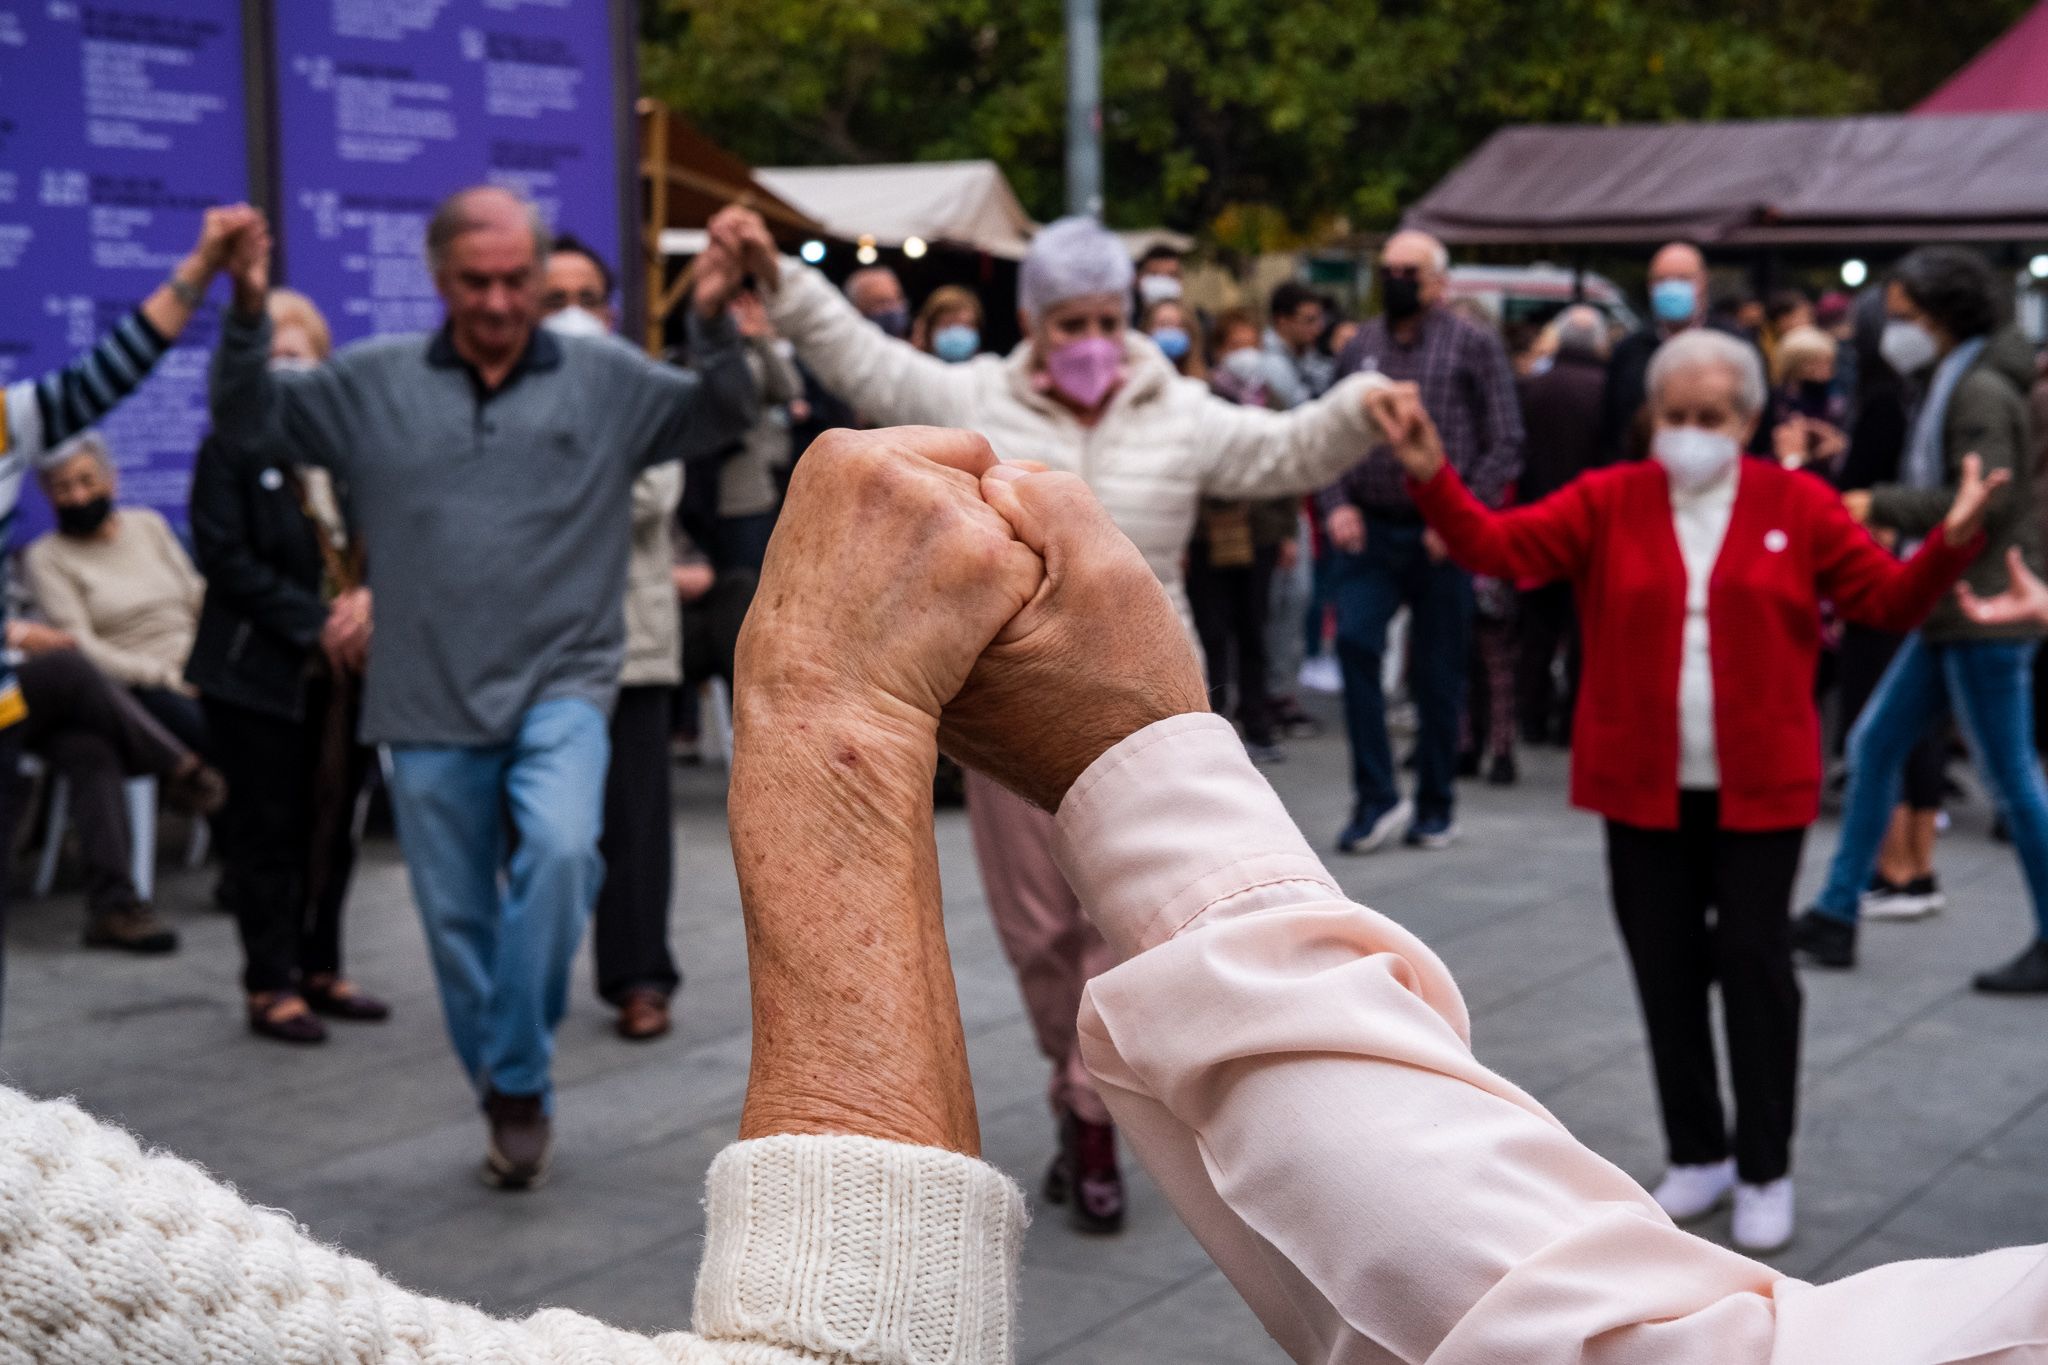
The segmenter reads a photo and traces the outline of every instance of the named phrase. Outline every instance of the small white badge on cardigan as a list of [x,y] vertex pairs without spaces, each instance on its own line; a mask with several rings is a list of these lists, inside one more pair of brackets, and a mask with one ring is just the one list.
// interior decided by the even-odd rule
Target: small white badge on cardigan
[[1763,543],[1767,551],[1774,554],[1783,552],[1788,546],[1788,537],[1782,529],[1772,529],[1765,534]]
[[267,491],[276,491],[283,486],[283,477],[281,471],[274,467],[263,469],[259,477],[260,486]]

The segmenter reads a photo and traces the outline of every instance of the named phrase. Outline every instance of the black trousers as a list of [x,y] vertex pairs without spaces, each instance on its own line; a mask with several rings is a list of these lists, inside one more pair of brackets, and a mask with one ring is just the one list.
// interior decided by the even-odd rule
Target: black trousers
[[0,729],[0,1000],[4,1000],[5,936],[7,926],[14,838],[27,793],[27,784],[19,772],[20,758],[24,748],[21,722]]
[[[1550,583],[1519,594],[1517,683],[1519,719],[1524,735],[1536,743],[1569,739],[1580,674],[1580,644],[1572,586],[1568,583]],[[1564,689],[1560,696],[1552,670],[1560,650],[1564,652]]]
[[70,784],[70,820],[77,834],[89,914],[97,915],[135,908],[140,898],[132,876],[132,839],[123,784],[131,777],[150,776],[168,780],[192,752],[152,717],[132,694],[112,682],[77,650],[57,650],[24,660],[16,672],[29,714],[17,727],[20,746],[41,757]]
[[[203,705],[217,764],[228,782],[229,801],[217,823],[225,888],[236,915],[244,952],[243,987],[252,994],[297,989],[307,977],[341,973],[341,915],[357,850],[353,812],[369,771],[371,750],[354,742],[356,689],[351,684],[338,696],[330,679],[309,682],[303,717],[297,721],[207,697]],[[328,738],[330,726],[343,726],[338,751]]]
[[673,875],[672,808],[668,740],[674,688],[658,685],[621,688],[611,723],[611,757],[606,783],[600,851],[605,871],[594,909],[594,953],[598,995],[616,1006],[634,989],[651,989],[670,996],[682,982],[667,940]]
[[1248,744],[1273,744],[1273,719],[1267,679],[1266,629],[1277,547],[1258,547],[1252,564],[1217,568],[1209,562],[1207,543],[1197,540],[1189,549],[1185,584],[1205,658],[1212,711],[1228,716],[1231,696]]
[[[1844,628],[1836,669],[1837,699],[1840,721],[1832,752],[1842,756],[1849,733],[1906,636],[1849,623]],[[1946,771],[1952,751],[1953,719],[1945,713],[1931,720],[1927,731],[1910,753],[1902,773],[1901,802],[1910,810],[1920,813],[1938,811],[1945,805]]]
[[1709,987],[1720,985],[1736,1113],[1733,1148],[1740,1180],[1757,1185],[1787,1174],[1795,1122],[1802,999],[1791,956],[1790,901],[1805,831],[1734,832],[1719,828],[1717,793],[1685,792],[1678,830],[1646,830],[1609,819],[1605,829],[1613,903],[1639,992],[1672,1164],[1708,1164],[1730,1155],[1710,1020]]
[[133,689],[134,699],[162,726],[171,733],[189,750],[211,758],[211,743],[204,709],[200,700],[181,692],[166,688],[141,687]]

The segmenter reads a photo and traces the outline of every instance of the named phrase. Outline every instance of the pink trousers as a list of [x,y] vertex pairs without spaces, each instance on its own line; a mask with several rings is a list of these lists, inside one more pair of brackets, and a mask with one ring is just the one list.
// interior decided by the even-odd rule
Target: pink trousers
[[1088,1122],[1107,1123],[1110,1116],[1081,1061],[1076,1024],[1083,990],[1088,981],[1116,964],[1115,956],[1087,917],[1052,856],[1054,817],[985,777],[970,771],[966,778],[967,810],[982,881],[999,939],[1014,970],[1042,1053],[1054,1064],[1049,1096],[1055,1111],[1070,1111]]

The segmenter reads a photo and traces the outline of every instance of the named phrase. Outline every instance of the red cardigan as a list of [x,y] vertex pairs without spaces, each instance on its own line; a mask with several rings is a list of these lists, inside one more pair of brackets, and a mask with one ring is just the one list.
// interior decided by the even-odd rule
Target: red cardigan
[[[1817,815],[1822,772],[1819,719],[1812,695],[1820,638],[1819,600],[1826,596],[1849,619],[1896,633],[1915,628],[1970,564],[1984,540],[1952,547],[1938,528],[1904,564],[1887,555],[1846,513],[1836,493],[1820,480],[1745,457],[1726,535],[1709,584],[1708,614],[1722,827],[1755,831],[1807,826]],[[1678,821],[1680,752],[1679,687],[1687,580],[1663,467],[1649,460],[1592,471],[1532,505],[1495,512],[1478,503],[1447,464],[1427,484],[1409,484],[1416,504],[1457,563],[1471,571],[1501,578],[1569,579],[1574,585],[1583,640],[1583,677],[1573,726],[1572,803],[1629,825],[1670,830]]]

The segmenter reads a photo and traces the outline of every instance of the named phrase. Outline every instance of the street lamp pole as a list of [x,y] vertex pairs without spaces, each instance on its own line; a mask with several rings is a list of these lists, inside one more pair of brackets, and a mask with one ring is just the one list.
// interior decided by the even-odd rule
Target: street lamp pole
[[1103,206],[1100,134],[1100,32],[1097,0],[1065,0],[1067,72],[1067,138],[1066,159],[1067,209],[1070,214],[1102,217]]

